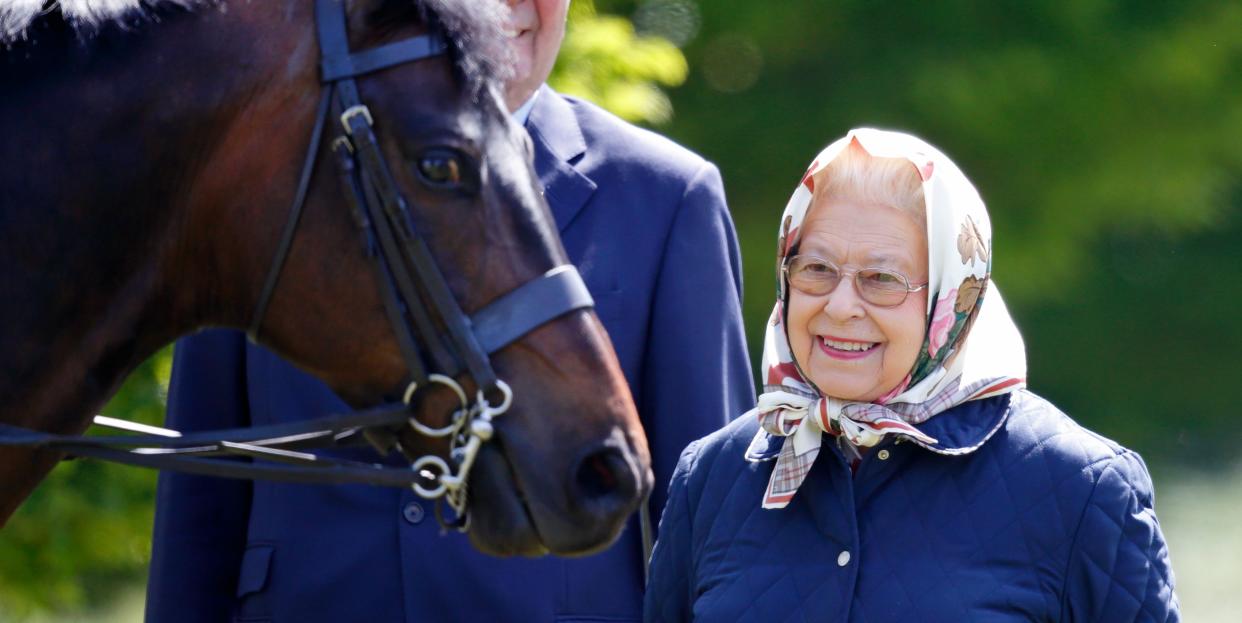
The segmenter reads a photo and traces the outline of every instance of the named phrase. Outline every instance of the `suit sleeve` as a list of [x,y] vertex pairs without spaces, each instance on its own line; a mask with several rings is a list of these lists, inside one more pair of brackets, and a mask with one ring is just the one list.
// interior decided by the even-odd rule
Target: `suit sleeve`
[[667,238],[652,305],[639,408],[652,453],[655,484],[650,510],[653,518],[658,518],[664,503],[666,487],[680,452],[691,442],[723,426],[751,407],[755,397],[741,314],[741,277],[740,254],[732,221],[727,210],[719,171],[709,163],[703,163],[689,182]]
[[1168,622],[1180,620],[1168,549],[1153,507],[1153,492],[1149,474],[1141,458],[1127,450],[1104,465],[1090,500],[1081,518],[1069,564],[1063,602],[1064,620],[1078,622]]
[[698,451],[699,442],[693,442],[682,454],[669,486],[668,501],[660,521],[660,537],[654,548],[650,568],[650,576],[644,598],[644,621],[650,623],[678,621],[690,621],[692,617],[692,539],[691,528],[693,519],[687,483]]
[[[147,621],[231,621],[241,559],[245,545],[252,484],[246,481],[163,472],[159,477],[146,615]],[[245,338],[237,331],[210,330],[176,342],[167,405],[166,425],[183,432],[249,425],[245,362]]]

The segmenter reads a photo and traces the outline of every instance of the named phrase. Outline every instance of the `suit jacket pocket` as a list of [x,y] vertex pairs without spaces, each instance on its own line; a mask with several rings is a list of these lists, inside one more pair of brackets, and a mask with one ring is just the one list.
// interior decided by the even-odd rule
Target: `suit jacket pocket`
[[270,608],[265,590],[268,582],[275,547],[270,544],[252,544],[247,546],[240,567],[236,594],[237,598],[235,620],[245,622],[258,622],[270,620]]

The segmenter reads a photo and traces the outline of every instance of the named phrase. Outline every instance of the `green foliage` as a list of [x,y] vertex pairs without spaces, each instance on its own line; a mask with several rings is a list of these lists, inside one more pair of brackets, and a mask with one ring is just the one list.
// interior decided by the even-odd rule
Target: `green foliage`
[[667,123],[674,111],[660,85],[677,87],[685,81],[688,71],[686,59],[678,48],[662,38],[636,35],[633,23],[624,17],[598,14],[590,0],[573,2],[562,49],[549,81],[552,86],[563,93],[582,97],[594,102],[627,120],[655,124]]
[[[128,586],[144,577],[149,558],[155,475],[152,471],[86,460],[63,461],[17,511],[0,534],[0,621],[20,620],[37,612],[76,614],[105,603],[118,588]],[[146,362],[128,378],[123,388],[104,409],[103,414],[154,424],[162,422],[171,362],[171,348],[167,348]]]

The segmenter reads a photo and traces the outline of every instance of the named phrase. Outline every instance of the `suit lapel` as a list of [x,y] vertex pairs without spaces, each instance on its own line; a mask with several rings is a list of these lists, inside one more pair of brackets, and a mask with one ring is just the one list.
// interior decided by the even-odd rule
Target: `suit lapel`
[[527,129],[535,146],[535,168],[560,232],[564,232],[594,192],[597,186],[591,179],[576,169],[573,164],[579,161],[586,151],[587,145],[572,108],[559,94],[544,85],[538,95],[527,122]]

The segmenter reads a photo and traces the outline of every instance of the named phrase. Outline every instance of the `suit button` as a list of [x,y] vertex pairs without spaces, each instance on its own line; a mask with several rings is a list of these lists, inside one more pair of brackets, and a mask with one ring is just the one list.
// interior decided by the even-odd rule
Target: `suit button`
[[890,456],[890,452],[886,449],[881,449],[877,454],[877,458],[880,460],[887,460]]
[[403,506],[402,515],[407,522],[413,525],[418,525],[425,519],[425,513],[423,506],[418,502],[412,501]]
[[844,567],[849,563],[851,556],[848,551],[842,551],[837,558],[837,562],[839,566]]

